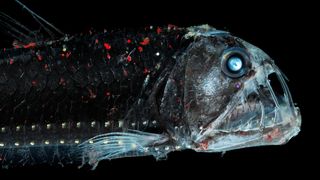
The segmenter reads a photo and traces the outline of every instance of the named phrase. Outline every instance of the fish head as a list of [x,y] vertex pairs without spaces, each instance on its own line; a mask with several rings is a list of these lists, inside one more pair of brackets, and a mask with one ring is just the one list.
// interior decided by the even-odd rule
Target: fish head
[[235,149],[255,146],[284,144],[293,137],[300,131],[301,119],[299,108],[293,103],[290,92],[286,83],[286,79],[284,75],[267,54],[257,47],[237,37],[233,36],[226,32],[216,30],[208,26],[193,27],[185,38],[194,38],[194,43],[190,45],[184,56],[186,60],[184,95],[184,105],[186,121],[190,130],[191,148],[197,151],[206,152],[222,152]]

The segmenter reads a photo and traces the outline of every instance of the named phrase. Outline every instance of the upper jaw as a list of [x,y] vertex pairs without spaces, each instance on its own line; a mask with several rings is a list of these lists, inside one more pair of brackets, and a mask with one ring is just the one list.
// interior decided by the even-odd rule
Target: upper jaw
[[[213,151],[217,152],[254,146],[271,145],[282,144],[286,142],[296,135],[297,135],[300,130],[301,118],[299,108],[294,106],[290,94],[281,74],[277,67],[270,69],[271,65],[263,68],[258,69],[255,76],[245,82],[243,89],[236,94],[219,117],[214,120],[207,126],[198,132],[195,132],[194,137],[195,150],[208,152]],[[241,107],[243,108],[252,102],[248,101],[248,96],[255,93],[258,97],[255,102],[259,107],[255,108],[256,113],[256,117],[249,118],[247,124],[243,123],[236,127],[228,127],[224,126],[232,114],[237,108]],[[267,78],[270,73],[276,73],[284,91],[284,96],[281,98],[275,94]],[[250,112],[246,110],[245,114]]]

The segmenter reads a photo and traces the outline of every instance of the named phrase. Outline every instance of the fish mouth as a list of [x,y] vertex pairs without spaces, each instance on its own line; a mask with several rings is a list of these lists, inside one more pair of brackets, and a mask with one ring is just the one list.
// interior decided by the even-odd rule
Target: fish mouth
[[258,68],[254,76],[244,83],[242,90],[237,93],[230,102],[222,114],[200,131],[195,141],[195,150],[205,152],[220,152],[248,147],[267,145],[273,145],[284,144],[299,133],[301,124],[301,117],[299,108],[294,105],[288,88],[283,75],[276,65],[272,64],[268,64]]

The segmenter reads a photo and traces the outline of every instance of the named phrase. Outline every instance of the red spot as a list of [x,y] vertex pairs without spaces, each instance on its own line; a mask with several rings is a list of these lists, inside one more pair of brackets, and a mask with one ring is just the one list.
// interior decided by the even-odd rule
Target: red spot
[[65,54],[63,53],[61,53],[61,57],[65,57]]
[[14,63],[14,59],[12,57],[9,62],[10,66],[11,65]]
[[202,150],[207,150],[208,148],[208,140],[206,140],[202,141],[200,144],[199,142],[200,147],[198,147]]
[[171,44],[170,45],[169,43],[168,48],[172,49],[173,48]]
[[66,58],[69,58],[71,54],[70,50],[69,52],[66,53]]
[[132,61],[132,58],[129,54],[127,57],[127,61],[130,62]]
[[127,39],[127,43],[130,44],[132,42],[131,39]]
[[140,45],[138,48],[139,53],[140,52],[144,51],[143,50],[143,49]]
[[271,135],[269,134],[265,136],[265,140],[269,142],[271,142],[273,139]]
[[273,141],[273,139],[279,138],[282,134],[279,128],[277,128],[269,132],[265,135],[264,134],[264,139],[269,142]]
[[32,86],[36,86],[37,85],[37,81],[36,80],[32,80],[31,84],[32,82]]
[[150,43],[150,39],[147,37],[145,38],[144,39],[142,42],[139,43],[144,46],[149,44]]
[[111,45],[107,43],[104,43],[104,47],[108,50],[112,49],[111,48]]
[[148,74],[150,72],[148,68],[144,68],[144,69],[143,73],[146,74]]
[[163,30],[159,27],[157,27],[157,34],[160,34],[162,31]]
[[34,42],[32,42],[26,45],[23,45],[24,48],[32,48],[36,47],[36,43]]
[[39,54],[38,53],[37,58],[39,62],[43,60],[43,57]]
[[105,92],[105,96],[110,97],[108,96],[112,96],[111,95],[110,91],[106,90]]
[[111,55],[108,53],[106,57],[108,57],[106,58],[110,60],[111,59]]
[[4,53],[6,50],[6,48],[3,48]]
[[177,41],[180,37],[179,33],[177,36],[176,34],[176,39]]
[[99,42],[99,40],[97,38],[95,41],[95,44],[98,44]]

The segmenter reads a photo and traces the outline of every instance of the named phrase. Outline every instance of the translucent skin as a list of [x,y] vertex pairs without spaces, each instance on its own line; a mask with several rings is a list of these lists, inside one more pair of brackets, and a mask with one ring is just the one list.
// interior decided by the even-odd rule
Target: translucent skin
[[[194,104],[191,109],[186,111],[188,121],[191,126],[191,138],[194,143],[193,149],[197,151],[210,152],[221,152],[241,148],[254,146],[283,144],[289,140],[300,131],[301,118],[300,113],[298,108],[294,106],[291,96],[282,74],[271,58],[258,48],[238,38],[230,36],[224,37],[214,37],[203,35],[215,30],[203,25],[201,28],[206,33],[198,34],[199,42],[194,51],[197,51],[199,47],[204,47],[201,54],[197,57],[193,56],[189,58],[190,69],[187,68],[186,72],[193,72],[190,79],[186,79],[185,94],[191,96],[185,96],[185,103],[190,102]],[[247,53],[250,59],[248,63],[248,73],[242,77],[238,78],[229,78],[219,69],[224,49],[235,47],[241,47]],[[270,84],[269,75],[275,73],[283,90],[283,94],[276,94]],[[207,64],[215,64],[210,66],[206,70]],[[196,95],[191,93],[196,91]],[[220,43],[212,43],[212,41],[216,42]]]

